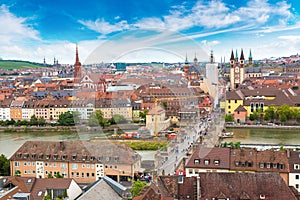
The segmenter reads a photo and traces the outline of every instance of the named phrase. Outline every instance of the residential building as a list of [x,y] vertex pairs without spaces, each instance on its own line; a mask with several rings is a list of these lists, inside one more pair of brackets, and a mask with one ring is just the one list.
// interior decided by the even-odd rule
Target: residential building
[[202,172],[229,172],[230,170],[230,158],[229,156],[230,152],[230,148],[216,148],[198,147],[193,153],[186,161],[185,168],[187,178],[188,177],[197,176]]
[[131,181],[133,178],[135,173],[139,171],[141,164],[141,158],[138,153],[134,151],[125,144],[119,144],[111,143],[106,141],[102,142],[90,142],[72,141],[61,142],[39,141],[27,141],[11,156],[10,160],[11,170],[11,174],[20,173],[22,177],[29,177],[34,176],[37,178],[44,178],[50,176],[54,176],[58,174],[62,175],[66,178],[73,178],[76,182],[83,183],[90,183],[95,181],[105,175],[110,177],[117,181]]
[[1,101],[0,102],[0,120],[6,121],[4,120],[9,120],[11,119],[10,115],[11,117],[10,112],[10,107],[12,100],[13,99],[11,99],[7,98],[9,99],[5,99]]
[[69,142],[27,141],[10,157],[11,165],[11,175],[18,173],[20,173],[22,177],[29,177],[44,178],[57,175],[58,173],[66,178],[73,178],[76,182],[85,183],[89,183],[95,181],[104,175],[104,167],[102,163],[97,160],[97,156],[94,151],[89,152],[93,150],[87,148],[84,143],[78,142]]
[[15,120],[22,120],[22,108],[25,101],[25,98],[24,97],[20,97],[18,98],[17,98],[11,102],[10,109],[10,117]]
[[1,177],[0,180],[0,199],[3,200],[15,199],[38,200],[43,200],[47,196],[51,198],[51,199],[55,199],[59,197],[68,197],[68,199],[73,200],[80,195],[82,191],[78,184],[72,179],[68,178],[56,178],[42,179],[38,179],[34,177],[20,177],[11,176],[7,177]]
[[264,200],[268,199],[293,200],[297,200],[299,197],[298,193],[293,188],[289,188],[280,176],[275,173],[221,173],[207,172],[205,173],[200,173],[195,177],[184,177],[183,175],[173,176],[162,176],[158,177],[157,184],[152,183],[149,187],[144,188],[140,193],[138,197],[134,197],[133,200],[175,200],[179,199],[198,200],[229,200],[233,199],[248,200],[255,200],[259,199]]
[[300,152],[298,151],[288,151],[289,158],[288,156],[289,164],[289,170],[290,168],[289,177],[289,186],[293,186],[299,193],[300,191]]

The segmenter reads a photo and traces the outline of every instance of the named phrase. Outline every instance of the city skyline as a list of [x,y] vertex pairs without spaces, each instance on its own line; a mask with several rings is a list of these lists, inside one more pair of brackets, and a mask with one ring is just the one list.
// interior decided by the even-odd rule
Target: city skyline
[[[176,1],[163,1],[155,0],[150,4],[144,1],[90,1],[83,4],[79,1],[72,1],[72,5],[67,1],[50,1],[41,3],[35,0],[24,1],[16,0],[12,1],[4,0],[0,6],[0,23],[3,28],[0,31],[0,58],[5,59],[15,59],[42,62],[45,57],[46,63],[52,63],[54,57],[61,63],[73,64],[75,59],[75,43],[79,45],[80,58],[82,62],[109,62],[113,61],[144,62],[156,61],[171,62],[183,62],[187,53],[189,61],[193,60],[195,53],[199,61],[208,61],[210,50],[214,50],[216,62],[220,62],[222,56],[228,63],[231,50],[237,49],[239,53],[242,47],[247,60],[250,48],[254,59],[260,59],[273,57],[287,56],[299,53],[300,38],[298,34],[300,27],[299,6],[296,0],[285,1],[275,0],[256,0],[235,2],[231,0],[197,1],[180,2]],[[91,58],[94,53],[98,60]]]

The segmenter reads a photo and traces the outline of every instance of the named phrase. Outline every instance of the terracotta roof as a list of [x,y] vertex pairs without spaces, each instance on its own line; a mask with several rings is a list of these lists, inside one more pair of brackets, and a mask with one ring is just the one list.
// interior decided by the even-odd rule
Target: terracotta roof
[[188,168],[195,168],[214,169],[229,169],[230,165],[229,154],[230,156],[230,149],[228,148],[211,148],[201,147],[195,150],[195,151],[190,157],[187,161],[185,167]]
[[247,112],[247,110],[241,105],[240,105],[233,111],[238,112],[238,111],[241,112]]
[[[290,173],[300,173],[300,152],[298,151],[289,151],[288,154],[289,154],[288,161],[289,159]],[[298,168],[294,168],[296,167],[293,165],[296,165],[294,164],[299,165]]]
[[[27,141],[12,155],[10,159],[11,161],[22,160],[30,160],[35,161],[37,160],[62,162],[69,161],[75,162],[98,163],[109,163],[130,164],[134,164],[140,159],[140,155],[125,144],[103,141],[88,142],[80,141],[65,141],[61,142],[57,141]],[[43,155],[40,159],[38,155]],[[27,155],[24,159],[24,157],[27,153]]]

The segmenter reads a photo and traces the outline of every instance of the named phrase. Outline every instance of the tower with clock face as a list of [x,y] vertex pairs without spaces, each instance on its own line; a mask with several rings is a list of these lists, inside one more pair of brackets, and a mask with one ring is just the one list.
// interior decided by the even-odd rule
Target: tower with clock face
[[238,54],[236,50],[236,54],[234,57],[233,49],[231,53],[230,64],[230,85],[231,89],[235,89],[239,87],[240,83],[241,85],[245,78],[245,62],[243,50],[241,50],[240,62],[239,63]]

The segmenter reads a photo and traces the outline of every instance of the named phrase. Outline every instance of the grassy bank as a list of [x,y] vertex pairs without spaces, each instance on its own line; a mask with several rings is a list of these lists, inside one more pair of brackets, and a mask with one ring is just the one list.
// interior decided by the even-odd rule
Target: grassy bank
[[135,150],[158,150],[158,148],[166,148],[167,144],[168,144],[167,141],[125,141],[121,143],[123,143],[127,144],[130,147]]

